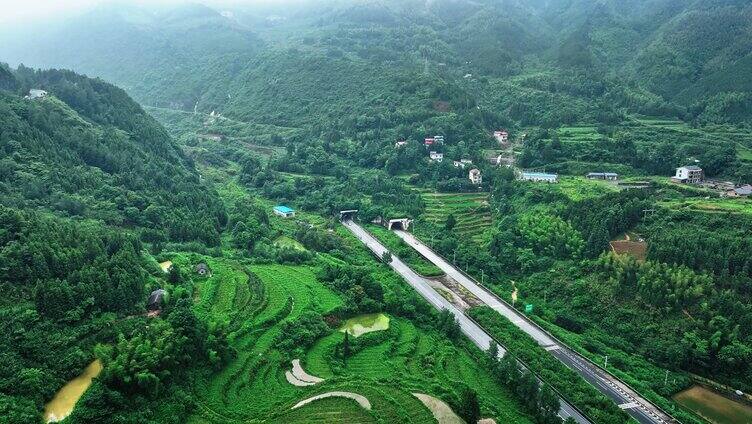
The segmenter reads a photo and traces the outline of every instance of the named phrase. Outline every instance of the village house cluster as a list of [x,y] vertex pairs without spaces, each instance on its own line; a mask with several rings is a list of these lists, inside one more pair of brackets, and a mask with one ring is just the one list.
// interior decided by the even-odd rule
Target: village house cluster
[[[434,135],[434,136],[424,138],[423,145],[428,150],[429,161],[435,163],[442,163],[444,159],[444,153],[437,150],[429,150],[432,149],[436,149],[444,143],[445,139],[443,135]],[[475,167],[473,167],[473,160],[463,158],[458,160],[453,160],[452,163],[455,168],[463,169],[470,168],[468,175],[468,177],[472,184],[477,185],[482,184],[482,178],[481,171]],[[396,150],[406,146],[410,143],[403,139],[398,139],[393,146]]]

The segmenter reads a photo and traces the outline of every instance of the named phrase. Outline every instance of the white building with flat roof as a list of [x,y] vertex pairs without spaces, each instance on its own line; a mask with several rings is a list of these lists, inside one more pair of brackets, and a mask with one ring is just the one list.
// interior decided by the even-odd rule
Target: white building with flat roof
[[704,174],[703,169],[697,166],[692,165],[690,166],[685,166],[677,168],[675,176],[671,177],[671,181],[684,184],[697,184],[701,183],[704,179]]
[[431,151],[430,153],[429,151],[429,157],[431,161],[441,163],[443,160],[443,153],[439,153],[435,151]]

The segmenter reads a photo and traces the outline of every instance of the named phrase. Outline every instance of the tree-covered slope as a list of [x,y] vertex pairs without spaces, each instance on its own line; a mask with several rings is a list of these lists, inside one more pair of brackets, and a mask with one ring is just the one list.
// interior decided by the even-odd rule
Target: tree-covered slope
[[224,212],[216,194],[201,183],[198,174],[160,125],[148,115],[120,89],[98,80],[93,80],[65,71],[33,71],[23,68],[15,74],[20,93],[31,87],[44,89],[51,93],[48,97],[30,100],[8,91],[0,91],[0,152],[0,197],[2,204],[20,208],[42,208],[66,216],[98,219],[110,225],[144,228],[144,237],[152,241],[200,241],[212,245],[218,243],[220,226],[224,223]]
[[[584,73],[578,78],[605,83],[634,85],[667,104],[643,109],[626,101],[618,106],[644,113],[650,111],[695,119],[714,104],[702,101],[705,94],[749,93],[749,88],[732,80],[712,91],[708,82],[717,73],[728,75],[739,70],[741,60],[752,52],[751,8],[746,2],[731,0],[677,2],[666,0],[591,1],[577,0],[439,0],[433,1],[357,0],[331,0],[322,2],[294,1],[276,5],[237,5],[215,10],[201,5],[187,5],[157,9],[103,6],[65,25],[55,25],[20,36],[0,36],[0,58],[15,64],[68,67],[116,82],[143,104],[184,110],[245,112],[261,104],[267,108],[299,102],[356,103],[362,100],[362,91],[350,89],[346,80],[339,92],[330,90],[345,71],[359,79],[361,89],[391,91],[392,84],[422,68],[452,84],[465,75],[496,79],[574,70]],[[291,74],[311,84],[320,83],[323,90],[301,93],[300,99],[284,97],[273,103],[267,96]],[[314,107],[293,112],[311,119],[321,119]],[[545,86],[546,93],[556,96],[558,79]],[[480,100],[493,90],[481,84],[476,97]],[[749,113],[731,115],[733,123],[750,119]],[[264,94],[244,87],[265,83]],[[702,120],[721,121],[715,112],[703,116]],[[605,99],[600,92],[586,98],[597,102]],[[342,67],[345,56],[354,61],[351,68]],[[287,53],[290,48],[299,49],[291,58]],[[370,76],[378,70],[380,78]]]
[[[78,375],[91,361],[96,343],[118,346],[96,354],[103,361],[125,361],[137,352],[142,360],[133,361],[130,368],[113,366],[107,371],[108,385],[96,386],[103,399],[123,399],[130,386],[117,391],[120,384],[138,382],[139,389],[156,391],[163,385],[178,381],[187,368],[207,366],[209,352],[224,357],[222,334],[208,335],[205,324],[196,322],[188,302],[177,302],[161,315],[167,319],[145,320],[146,299],[152,289],[180,282],[175,275],[169,282],[145,250],[159,251],[166,241],[219,244],[219,231],[226,221],[224,209],[215,191],[204,185],[195,169],[164,129],[122,90],[97,79],[91,79],[66,71],[35,71],[0,67],[0,292],[0,359],[0,415],[2,421],[15,424],[41,422],[44,406],[65,383]],[[145,414],[149,404],[141,396],[122,401]],[[31,88],[47,90],[48,96],[32,99],[21,96]],[[145,422],[134,417],[131,422]],[[122,406],[115,411],[128,411]]]

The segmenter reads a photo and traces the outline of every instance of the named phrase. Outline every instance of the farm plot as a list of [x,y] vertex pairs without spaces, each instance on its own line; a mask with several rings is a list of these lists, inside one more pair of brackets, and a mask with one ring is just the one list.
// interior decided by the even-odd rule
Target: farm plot
[[550,188],[554,190],[559,190],[571,200],[576,201],[600,197],[610,192],[619,190],[616,184],[600,180],[592,180],[582,177],[561,177],[559,183]]
[[478,243],[482,243],[488,238],[483,236],[492,225],[492,217],[487,193],[461,193],[453,194],[431,193],[423,193],[423,198],[426,205],[426,210],[423,216],[427,221],[443,226],[448,216],[453,215],[457,223],[454,229],[459,235],[469,238]]

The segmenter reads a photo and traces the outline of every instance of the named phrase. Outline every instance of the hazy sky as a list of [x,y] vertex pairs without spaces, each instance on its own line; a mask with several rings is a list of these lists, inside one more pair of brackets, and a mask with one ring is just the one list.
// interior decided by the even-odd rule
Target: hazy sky
[[0,22],[14,23],[20,20],[25,20],[37,16],[48,17],[53,15],[77,10],[100,3],[103,0],[0,0]]
[[[0,0],[0,23],[18,24],[31,18],[42,18],[55,17],[76,12],[103,3],[124,3],[144,5],[188,2],[189,0]],[[190,0],[196,3],[223,5],[228,5],[244,3],[277,3],[285,0]]]

